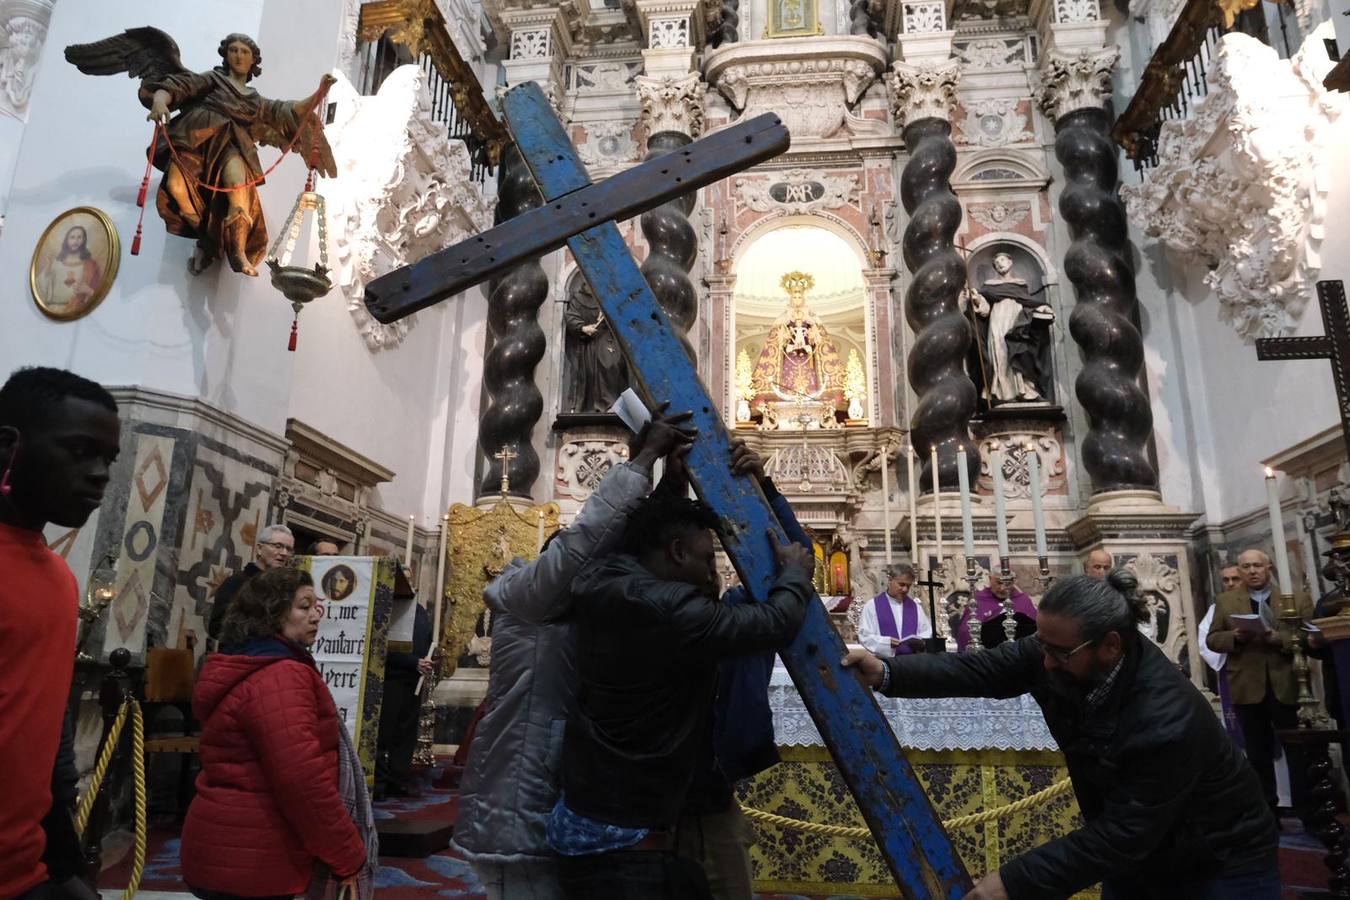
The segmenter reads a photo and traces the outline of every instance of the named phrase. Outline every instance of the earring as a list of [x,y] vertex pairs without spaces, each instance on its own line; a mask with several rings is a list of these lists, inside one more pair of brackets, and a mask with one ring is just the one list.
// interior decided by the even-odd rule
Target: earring
[[2,475],[0,475],[0,497],[8,498],[12,492],[12,487],[10,483],[11,474],[14,462],[17,457],[21,445],[20,436],[16,428],[15,430],[15,445]]

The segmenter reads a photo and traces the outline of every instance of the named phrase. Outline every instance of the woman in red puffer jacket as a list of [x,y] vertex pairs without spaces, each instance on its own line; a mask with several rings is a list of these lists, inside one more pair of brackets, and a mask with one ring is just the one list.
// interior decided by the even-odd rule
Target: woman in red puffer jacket
[[322,614],[309,574],[283,567],[256,576],[236,595],[221,630],[221,652],[208,656],[194,694],[194,713],[202,725],[200,748],[201,771],[182,835],[181,857],[184,879],[197,897],[213,900],[238,897],[291,897],[307,890],[317,860],[327,864],[338,879],[353,878],[366,862],[366,849],[339,792],[338,723],[336,708],[307,648],[315,639]]

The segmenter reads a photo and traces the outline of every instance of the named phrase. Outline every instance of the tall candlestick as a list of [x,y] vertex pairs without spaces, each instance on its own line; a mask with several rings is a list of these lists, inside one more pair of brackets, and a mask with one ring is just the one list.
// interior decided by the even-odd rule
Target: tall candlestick
[[1275,473],[1269,466],[1265,470],[1268,505],[1275,559],[1274,561],[1282,595],[1293,595],[1293,588],[1287,546]]
[[1034,445],[1029,445],[1027,449],[1029,484],[1031,496],[1035,535],[1036,552],[1038,559],[1046,558],[1048,554],[1043,507],[1041,478],[1038,454],[1035,449]]
[[915,475],[915,454],[911,444],[906,450],[907,458],[908,481],[910,514],[910,543],[911,561],[914,565],[919,566],[919,548],[917,536],[917,485]]
[[543,509],[538,511],[537,528],[537,554],[542,552],[545,539],[545,517]]
[[409,515],[403,562],[406,568],[411,566],[414,538],[415,516]]
[[943,568],[943,537],[942,533],[940,500],[941,496],[938,457],[938,451],[936,445],[931,450],[931,464],[934,508],[935,524],[936,568]]
[[958,481],[961,503],[962,529],[963,550],[967,560],[974,560],[974,546],[972,512],[972,504],[967,467],[968,463],[968,457],[964,446],[959,446],[957,452]]
[[1007,521],[1004,494],[1003,465],[1003,452],[998,449],[992,449],[990,455],[990,465],[993,482],[992,486],[995,502],[995,510],[997,543],[1001,567],[1007,569],[1010,565],[1008,543]]
[[881,482],[883,498],[883,519],[885,558],[885,563],[889,566],[893,563],[892,530],[889,494],[889,440],[883,446],[881,452]]
[[433,634],[433,644],[439,643],[441,635],[441,617],[446,559],[448,524],[448,514],[442,517],[440,524],[440,531],[438,543],[437,566],[437,573],[434,587]]

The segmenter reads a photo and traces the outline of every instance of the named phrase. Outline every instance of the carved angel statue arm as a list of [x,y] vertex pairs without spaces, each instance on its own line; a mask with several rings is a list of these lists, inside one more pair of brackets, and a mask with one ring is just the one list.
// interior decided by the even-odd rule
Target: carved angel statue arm
[[294,140],[294,149],[305,161],[308,167],[329,178],[337,177],[337,168],[331,147],[326,138],[317,106],[323,94],[336,80],[331,74],[325,74],[319,89],[309,97],[294,101],[267,101],[262,104],[259,116],[250,129],[250,134],[257,143],[285,150]]

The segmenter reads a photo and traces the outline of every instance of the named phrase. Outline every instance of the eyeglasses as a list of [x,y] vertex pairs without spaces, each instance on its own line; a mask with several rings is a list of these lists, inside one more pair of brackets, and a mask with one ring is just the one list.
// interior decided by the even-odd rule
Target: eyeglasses
[[294,549],[292,545],[288,545],[277,541],[263,541],[258,543],[262,546],[267,546],[277,551],[283,551],[289,553],[293,553]]
[[1088,640],[1069,650],[1048,645],[1037,635],[1031,636],[1042,649],[1044,653],[1060,664],[1065,664],[1076,653],[1096,642],[1095,640]]

